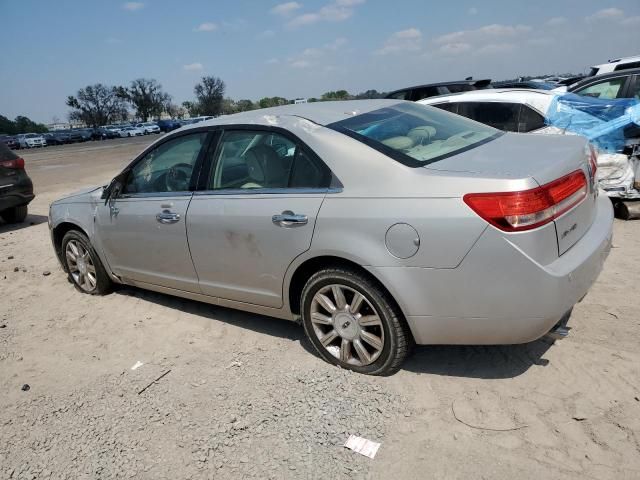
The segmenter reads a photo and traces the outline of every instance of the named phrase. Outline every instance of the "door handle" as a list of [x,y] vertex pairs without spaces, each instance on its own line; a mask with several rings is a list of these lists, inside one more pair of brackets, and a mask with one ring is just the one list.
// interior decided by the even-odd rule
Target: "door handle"
[[162,212],[157,214],[156,217],[157,221],[163,224],[172,224],[178,222],[180,219],[180,215],[176,213],[170,212],[169,210],[165,210]]
[[307,215],[299,215],[289,211],[286,211],[281,214],[273,215],[272,218],[272,222],[277,225],[283,227],[293,227],[305,225],[308,223],[308,219]]

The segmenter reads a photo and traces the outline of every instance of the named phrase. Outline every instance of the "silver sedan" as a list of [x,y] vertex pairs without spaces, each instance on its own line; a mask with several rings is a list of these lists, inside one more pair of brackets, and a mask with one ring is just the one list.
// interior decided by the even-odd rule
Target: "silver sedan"
[[597,277],[610,248],[613,216],[610,201],[597,193],[593,152],[581,137],[509,134],[435,108],[394,100],[373,100],[293,105],[217,118],[174,131],[152,144],[106,186],[68,196],[51,204],[49,222],[53,244],[61,264],[78,290],[90,294],[106,294],[115,282],[288,320],[301,320],[308,337],[322,358],[341,367],[369,374],[390,374],[399,368],[414,344],[512,344],[532,341],[551,331],[562,336],[573,305],[582,299]]

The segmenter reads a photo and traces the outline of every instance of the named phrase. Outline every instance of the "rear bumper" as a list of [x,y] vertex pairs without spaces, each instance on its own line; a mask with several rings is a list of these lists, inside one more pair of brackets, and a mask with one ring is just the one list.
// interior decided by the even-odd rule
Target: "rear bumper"
[[13,192],[5,194],[4,195],[0,189],[0,211],[2,211],[15,207],[29,204],[35,197],[34,193],[29,193]]
[[458,267],[453,269],[395,268],[369,268],[391,291],[403,310],[417,344],[514,344],[532,341],[544,335],[578,302],[584,297],[599,275],[611,245],[613,214],[611,203],[603,194],[597,200],[596,216],[591,226],[581,239],[564,254],[548,265],[541,265],[527,256],[491,226],[486,230]]

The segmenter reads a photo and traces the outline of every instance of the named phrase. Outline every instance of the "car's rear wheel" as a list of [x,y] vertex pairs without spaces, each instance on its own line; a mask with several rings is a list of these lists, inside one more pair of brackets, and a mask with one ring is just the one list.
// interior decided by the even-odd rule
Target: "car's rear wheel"
[[112,283],[99,258],[95,251],[91,245],[89,239],[82,233],[76,230],[71,230],[64,235],[62,242],[62,252],[69,279],[79,291],[89,294],[105,294],[110,290]]
[[10,223],[22,223],[26,219],[28,212],[28,205],[22,205],[5,210],[0,213],[0,215],[5,222]]
[[330,363],[361,373],[373,375],[389,375],[396,372],[410,352],[412,341],[411,333],[399,309],[387,292],[369,278],[356,271],[340,268],[329,268],[318,272],[309,279],[302,292],[301,305],[303,323],[307,336],[321,357]]

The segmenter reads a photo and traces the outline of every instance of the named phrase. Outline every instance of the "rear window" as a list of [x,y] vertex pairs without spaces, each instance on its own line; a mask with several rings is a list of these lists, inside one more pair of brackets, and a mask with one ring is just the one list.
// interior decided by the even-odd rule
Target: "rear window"
[[331,124],[328,127],[352,137],[404,164],[413,167],[424,166],[463,151],[471,149],[496,138],[504,133],[493,128],[441,110],[420,104],[403,102]]

